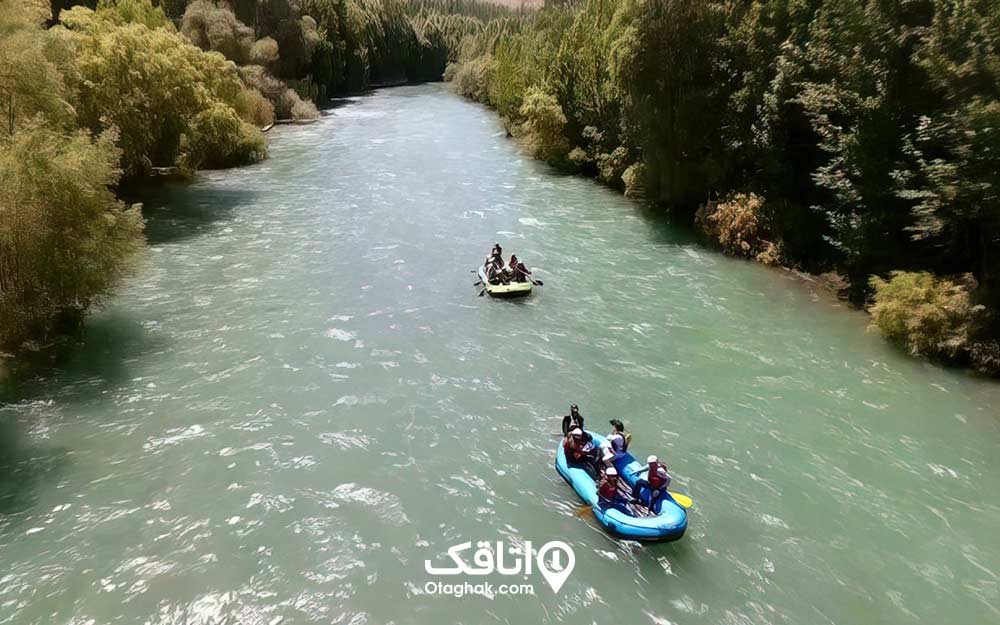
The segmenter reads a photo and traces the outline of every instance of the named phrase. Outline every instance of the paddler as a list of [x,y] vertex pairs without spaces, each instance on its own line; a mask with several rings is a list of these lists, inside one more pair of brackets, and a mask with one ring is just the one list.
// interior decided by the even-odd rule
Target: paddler
[[516,256],[512,254],[508,265],[508,269],[512,276],[515,282],[524,282],[528,280],[531,273],[524,264],[520,262]]
[[617,470],[613,467],[608,467],[604,472],[600,480],[598,487],[598,504],[600,508],[605,509],[612,507],[621,509],[627,513],[625,506],[626,503],[620,495],[618,491],[618,487],[619,479]]
[[626,452],[631,439],[630,433],[626,432],[622,421],[618,419],[611,419],[608,423],[612,425],[613,429],[607,437],[609,447],[615,456],[614,459],[617,460],[623,456]]
[[509,282],[507,278],[502,271],[500,271],[495,263],[489,263],[486,269],[488,282],[493,285],[504,284],[508,284]]
[[570,414],[563,417],[562,424],[562,431],[565,436],[572,430],[577,428],[584,429],[584,419],[580,413],[577,405],[573,404],[570,408]]
[[650,497],[648,507],[652,510],[657,500],[666,495],[667,489],[671,481],[666,465],[659,462],[658,458],[654,454],[647,457],[647,477],[638,479],[633,486],[632,493],[633,498],[639,499],[640,491],[643,487],[650,491]]
[[600,451],[593,441],[593,437],[580,428],[574,428],[562,443],[568,466],[583,469],[596,481],[599,475],[598,467]]

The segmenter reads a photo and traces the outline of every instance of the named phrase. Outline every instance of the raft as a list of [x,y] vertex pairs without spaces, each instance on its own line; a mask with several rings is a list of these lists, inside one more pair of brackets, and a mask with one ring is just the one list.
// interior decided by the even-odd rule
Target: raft
[[[606,531],[618,537],[643,541],[671,541],[679,539],[683,536],[687,527],[687,515],[685,510],[668,495],[658,501],[655,512],[641,505],[631,504],[603,509],[598,504],[597,484],[583,469],[568,466],[561,439],[557,448],[555,466],[559,474],[569,483],[584,502],[590,505],[595,518]],[[623,497],[631,495],[632,486],[645,474],[639,472],[646,467],[627,452],[613,464],[619,473],[619,492]],[[590,432],[597,446],[605,441],[603,436]],[[644,488],[639,499],[648,500],[648,492]]]
[[532,289],[532,283],[530,280],[523,282],[511,282],[507,285],[501,284],[490,284],[487,279],[486,275],[485,266],[481,266],[478,271],[478,275],[484,286],[487,293],[494,297],[518,297],[525,296],[531,293]]

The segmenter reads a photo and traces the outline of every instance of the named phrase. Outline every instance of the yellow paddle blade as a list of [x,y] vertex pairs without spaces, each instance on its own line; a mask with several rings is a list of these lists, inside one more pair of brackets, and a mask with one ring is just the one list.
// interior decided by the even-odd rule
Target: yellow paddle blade
[[675,502],[681,506],[686,509],[690,508],[693,504],[693,500],[686,495],[678,493],[673,492],[669,492],[669,495],[673,498]]
[[584,504],[579,507],[574,512],[575,516],[581,517],[585,516],[592,511],[592,507],[588,504]]

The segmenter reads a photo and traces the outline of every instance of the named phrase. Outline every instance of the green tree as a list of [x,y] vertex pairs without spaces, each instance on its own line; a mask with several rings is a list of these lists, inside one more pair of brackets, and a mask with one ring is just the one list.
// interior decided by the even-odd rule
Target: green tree
[[0,346],[12,350],[29,338],[48,335],[52,330],[78,322],[87,309],[111,291],[129,269],[142,244],[142,219],[137,207],[126,208],[110,190],[116,184],[120,173],[117,167],[120,156],[113,133],[106,133],[94,141],[86,131],[66,132],[31,121],[10,137],[0,140],[0,171],[4,171],[4,184],[0,186]]
[[718,123],[723,114],[730,90],[730,77],[724,70],[721,42],[724,23],[723,3],[712,1],[665,0],[654,2],[624,0],[619,19],[625,22],[615,43],[612,58],[618,92],[622,94],[627,123],[625,142],[641,148],[647,170],[648,193],[651,198],[679,208],[688,207],[706,199],[724,177],[727,158]]
[[[245,88],[234,66],[219,53],[206,53],[190,43],[170,26],[152,29],[142,24],[118,25],[87,9],[78,7],[63,13],[63,22],[68,29],[63,32],[77,51],[75,92],[79,95],[77,111],[83,126],[96,133],[114,127],[119,131],[125,174],[131,176],[142,175],[152,166],[170,166],[192,162],[185,150],[192,143],[203,143],[202,139],[193,136],[192,120],[201,112],[220,104],[235,109],[244,98]],[[241,162],[237,155],[261,156],[259,131],[246,124],[224,142],[232,152],[226,161]]]

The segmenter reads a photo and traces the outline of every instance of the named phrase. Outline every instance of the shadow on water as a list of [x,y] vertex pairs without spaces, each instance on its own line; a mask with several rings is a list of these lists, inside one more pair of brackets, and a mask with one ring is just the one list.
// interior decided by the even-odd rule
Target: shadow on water
[[68,449],[62,448],[49,448],[33,444],[28,437],[26,418],[18,418],[16,407],[0,408],[0,531],[8,519],[30,510],[37,499],[37,493],[41,483],[54,483],[64,471],[70,462]]
[[72,393],[76,401],[88,399],[134,377],[129,364],[166,349],[168,344],[165,338],[152,334],[133,319],[121,313],[100,313],[88,319],[79,335],[65,338],[48,349],[19,357],[16,367],[12,368],[9,377],[0,387],[0,406],[30,400],[46,398],[51,389],[58,389],[60,394]]
[[58,479],[70,461],[70,450],[63,448],[51,448],[34,442],[30,433],[33,428],[44,424],[44,417],[38,413],[54,413],[67,395],[71,395],[75,404],[95,399],[133,377],[130,363],[166,349],[168,344],[166,340],[152,334],[133,320],[120,314],[104,313],[89,319],[82,334],[74,339],[66,339],[50,348],[19,359],[17,365],[0,387],[0,524],[8,517],[29,510],[37,497],[37,491],[43,483],[51,483]]
[[143,203],[143,215],[146,221],[146,235],[148,243],[152,245],[174,242],[212,232],[222,223],[232,220],[238,207],[253,204],[258,194],[249,189],[221,189],[203,181],[190,184],[170,184],[159,189],[145,189],[135,199]]
[[649,202],[635,202],[636,212],[642,218],[649,228],[654,243],[668,245],[705,245],[705,240],[698,233],[692,225],[686,224],[671,216],[665,207]]

